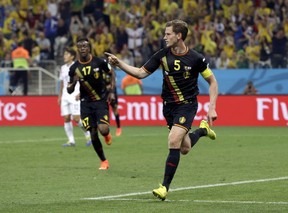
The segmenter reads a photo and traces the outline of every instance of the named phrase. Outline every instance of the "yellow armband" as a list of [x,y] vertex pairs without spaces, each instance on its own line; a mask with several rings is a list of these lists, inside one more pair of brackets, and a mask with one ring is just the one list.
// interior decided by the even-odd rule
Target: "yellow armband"
[[208,67],[202,72],[201,73],[201,74],[203,78],[207,78],[211,76],[213,74],[212,70]]

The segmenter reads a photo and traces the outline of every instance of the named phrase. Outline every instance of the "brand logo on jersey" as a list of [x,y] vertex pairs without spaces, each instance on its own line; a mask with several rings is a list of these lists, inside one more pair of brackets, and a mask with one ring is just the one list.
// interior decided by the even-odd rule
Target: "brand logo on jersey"
[[166,71],[164,71],[165,75],[169,75],[168,71],[164,70]]
[[179,120],[180,125],[181,124],[185,123],[186,119],[185,117],[180,117]]
[[103,119],[104,118],[107,122],[108,118],[108,115],[104,115]]
[[192,69],[192,67],[188,66],[184,66],[184,69],[187,71]]
[[99,70],[99,68],[94,68],[93,70],[94,72],[98,72]]

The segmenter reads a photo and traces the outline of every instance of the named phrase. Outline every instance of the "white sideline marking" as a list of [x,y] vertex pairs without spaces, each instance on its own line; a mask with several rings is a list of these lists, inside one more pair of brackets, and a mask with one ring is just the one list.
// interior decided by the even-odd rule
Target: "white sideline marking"
[[229,201],[213,200],[215,201],[211,200],[194,200],[191,202],[204,203],[228,203],[245,204],[267,204],[284,205],[288,205],[288,202],[270,202],[254,201],[232,201],[234,200]]
[[[44,142],[59,141],[63,141],[63,142],[67,141],[67,138],[63,137],[61,138],[46,138],[32,139],[22,140],[24,139],[19,140],[1,141],[0,139],[0,144],[15,143],[29,143]],[[129,137],[139,137],[156,136],[162,136],[167,135],[166,132],[162,134],[157,133],[153,133],[145,134],[147,133],[139,134],[129,134]],[[263,135],[248,135],[244,137],[260,137]],[[241,135],[226,135],[226,137],[241,137]],[[85,137],[75,137],[75,139],[80,140],[84,138]],[[275,135],[265,135],[265,137],[275,137]],[[282,139],[284,137],[288,137],[288,135],[281,135]]]
[[18,143],[28,143],[43,142],[59,141],[67,141],[67,138],[45,138],[47,139],[39,138],[41,139],[37,139],[21,140],[5,141],[0,141],[0,144]]
[[[24,139],[18,140],[2,141],[0,139],[0,144],[15,143],[30,143],[43,142],[60,141],[66,142],[67,140],[67,138],[63,137],[61,138],[47,138],[31,139],[26,140]],[[129,137],[135,137],[152,136],[157,136],[161,135],[162,136],[167,134],[155,134],[151,133],[149,134],[137,134],[131,135],[130,133]],[[74,138],[78,140],[85,139],[84,135],[83,137],[76,137]]]
[[[253,183],[266,182],[276,181],[283,180],[288,180],[288,176],[283,177],[273,178],[266,179],[250,180],[233,182],[227,183],[223,183],[213,184],[194,186],[186,187],[182,187],[174,189],[170,189],[170,191],[180,191],[194,189],[204,188],[208,188],[224,186],[237,185]],[[131,193],[116,195],[109,196],[105,196],[90,198],[83,198],[83,200],[108,200],[126,197],[131,196],[143,195],[153,193],[150,191],[148,192],[141,192]],[[253,202],[255,201],[250,201]]]
[[[263,204],[280,205],[288,205],[288,202],[272,202],[266,201],[268,202],[258,201],[246,201],[224,200],[172,200],[166,199],[165,202],[187,202],[204,203],[224,203],[241,204]],[[147,202],[151,202],[156,200],[154,199],[138,199],[120,198],[116,198],[112,199],[105,199],[108,201],[134,201]]]

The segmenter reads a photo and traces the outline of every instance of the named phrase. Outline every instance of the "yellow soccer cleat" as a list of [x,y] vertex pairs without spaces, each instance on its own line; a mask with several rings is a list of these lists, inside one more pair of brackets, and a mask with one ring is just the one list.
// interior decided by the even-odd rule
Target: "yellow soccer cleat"
[[216,138],[216,133],[211,129],[210,128],[208,122],[206,120],[202,120],[200,124],[199,128],[205,128],[207,131],[207,137],[208,137],[213,140],[217,139]]
[[163,202],[166,198],[168,193],[166,187],[161,184],[159,184],[159,188],[158,189],[154,189],[152,192],[154,196],[162,200]]

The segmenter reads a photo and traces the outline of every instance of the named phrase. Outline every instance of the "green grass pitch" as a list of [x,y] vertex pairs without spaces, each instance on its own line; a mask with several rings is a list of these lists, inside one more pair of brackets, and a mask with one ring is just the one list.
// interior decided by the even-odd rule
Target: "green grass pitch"
[[202,138],[189,154],[182,157],[166,201],[163,202],[153,197],[152,192],[162,180],[167,152],[167,138],[168,132],[166,127],[123,127],[123,134],[119,137],[115,137],[115,127],[111,128],[114,143],[110,146],[103,144],[106,155],[110,163],[109,171],[99,171],[99,161],[92,147],[86,147],[83,134],[78,127],[74,127],[77,146],[64,148],[60,145],[66,142],[66,138],[63,127],[0,127],[0,212],[6,213],[15,212],[23,213],[40,212],[62,213],[97,212],[138,213],[147,212],[195,212],[200,213],[214,212],[218,213],[269,212],[288,212],[288,127],[214,127],[217,134],[217,141],[212,141],[207,138]]

